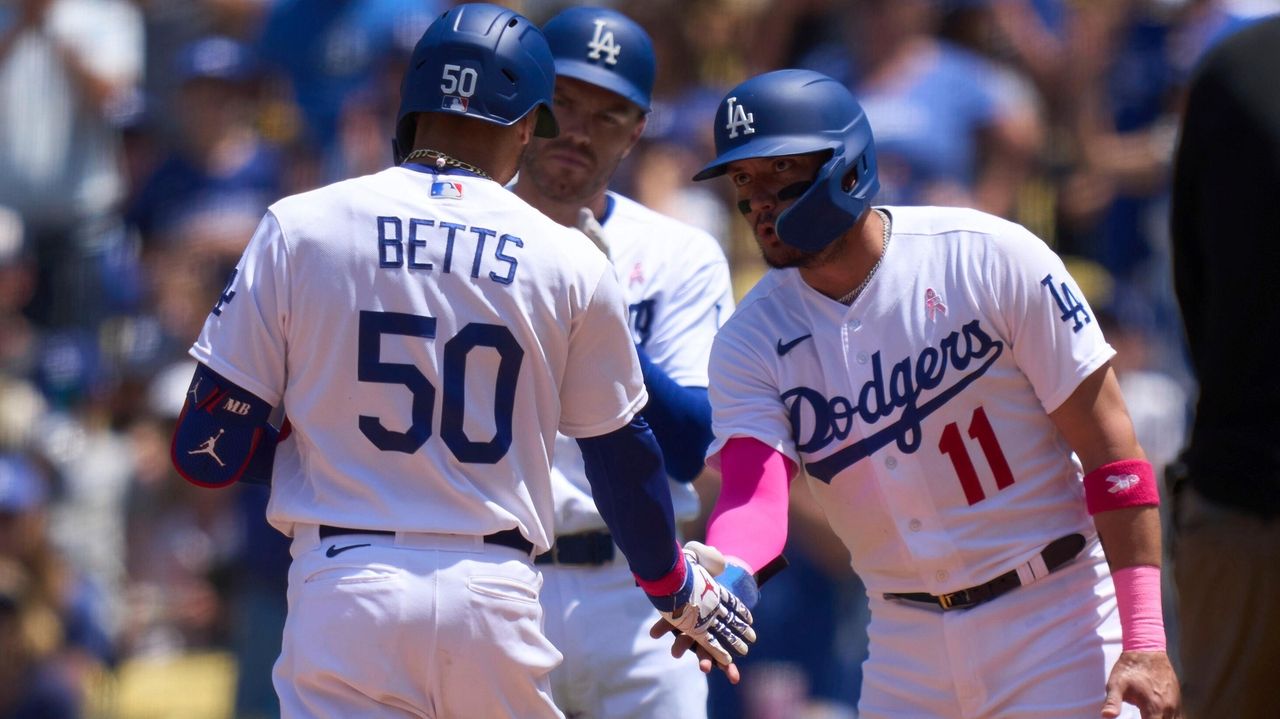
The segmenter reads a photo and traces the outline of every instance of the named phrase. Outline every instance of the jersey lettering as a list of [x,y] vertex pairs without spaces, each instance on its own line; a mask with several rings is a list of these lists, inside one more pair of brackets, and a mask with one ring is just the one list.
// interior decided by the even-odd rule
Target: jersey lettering
[[434,221],[427,219],[410,218],[409,227],[408,267],[412,269],[431,270],[434,266],[429,262],[419,262],[418,257],[419,250],[425,251],[426,243],[425,239],[419,239],[418,233],[420,227],[430,227],[434,225]]
[[[920,448],[923,420],[946,404],[987,371],[1002,353],[1005,344],[985,333],[976,319],[944,337],[937,348],[925,347],[916,358],[906,357],[892,366],[886,379],[880,352],[872,356],[872,378],[861,387],[856,404],[848,398],[836,397],[829,400],[818,391],[807,387],[797,387],[783,393],[781,399],[788,410],[793,438],[800,453],[813,453],[849,436],[855,415],[867,426],[876,425],[900,409],[898,418],[878,431],[815,462],[806,462],[806,471],[817,479],[828,483],[837,474],[892,442],[904,453],[912,454]],[[942,385],[951,369],[963,372],[980,360],[980,365],[921,404],[921,394]]]
[[[444,344],[440,378],[444,388],[441,417],[441,439],[459,462],[494,465],[506,455],[512,441],[515,395],[524,352],[508,328],[498,325],[472,322]],[[395,312],[361,311],[359,318],[358,361],[358,381],[404,385],[412,395],[410,426],[404,431],[388,430],[379,417],[358,415],[358,428],[377,449],[412,454],[418,451],[433,434],[432,418],[437,389],[415,365],[381,361],[382,335],[396,335],[435,339],[436,318]],[[499,362],[494,389],[494,436],[486,441],[477,441],[467,436],[464,427],[467,389],[467,360],[473,349],[487,347],[497,351]]]
[[482,227],[470,227],[466,225],[420,218],[409,218],[407,244],[404,235],[404,222],[401,218],[380,215],[376,219],[379,266],[388,269],[407,267],[411,270],[428,271],[435,269],[436,264],[427,260],[431,255],[431,245],[437,243],[439,235],[443,234],[445,239],[440,271],[445,274],[451,273],[453,252],[458,231],[470,231],[477,240],[470,269],[471,278],[480,278],[484,257],[488,238],[499,237],[492,258],[499,264],[498,271],[490,271],[487,277],[496,282],[509,285],[513,282],[519,263],[513,253],[514,249],[524,247],[523,240],[517,236]]
[[746,112],[744,107],[737,103],[737,97],[728,97],[727,102],[728,106],[726,116],[728,121],[724,128],[729,131],[728,137],[732,139],[738,137],[740,129],[743,135],[754,134],[755,130],[753,126],[754,118],[753,113]]
[[1077,299],[1067,283],[1063,282],[1056,286],[1053,281],[1052,275],[1048,274],[1041,282],[1050,292],[1061,314],[1060,319],[1064,322],[1074,322],[1072,329],[1076,334],[1087,324],[1091,323],[1092,319],[1083,303]]
[[234,284],[238,274],[238,268],[234,268],[231,272],[226,284],[220,295],[218,300],[212,310],[212,314],[219,316],[222,314],[222,308],[233,300],[237,292],[231,289]]
[[508,285],[512,283],[519,262],[513,257],[504,253],[504,249],[508,243],[523,249],[524,243],[520,238],[504,233],[500,238],[494,256],[501,262],[507,263],[508,267],[507,273],[501,276],[491,271],[488,276],[492,281]]
[[629,313],[633,330],[633,341],[637,344],[643,346],[650,337],[655,303],[655,299],[646,299],[629,305]]
[[[399,267],[403,265],[402,224],[400,218],[380,216],[376,219],[378,231],[380,266],[386,268]],[[393,233],[388,235],[388,228],[393,228]],[[386,255],[388,251],[393,252],[391,256]]]
[[606,30],[606,20],[599,19],[594,21],[595,29],[594,37],[587,45],[589,51],[588,58],[594,60],[600,60],[603,54],[605,63],[609,65],[615,65],[622,46],[617,44],[613,33]]

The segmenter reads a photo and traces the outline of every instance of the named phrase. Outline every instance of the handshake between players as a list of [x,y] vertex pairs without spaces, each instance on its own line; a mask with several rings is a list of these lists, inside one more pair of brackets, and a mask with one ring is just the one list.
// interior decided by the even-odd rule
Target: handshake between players
[[739,565],[728,563],[717,549],[695,541],[685,543],[682,554],[686,567],[685,582],[677,593],[664,597],[649,595],[649,599],[663,616],[651,629],[650,634],[655,640],[670,632],[677,635],[672,647],[672,656],[679,657],[693,647],[698,655],[700,668],[705,674],[717,665],[735,685],[740,679],[740,674],[733,662],[735,658],[745,656],[756,639],[751,611],[759,596],[756,578]]

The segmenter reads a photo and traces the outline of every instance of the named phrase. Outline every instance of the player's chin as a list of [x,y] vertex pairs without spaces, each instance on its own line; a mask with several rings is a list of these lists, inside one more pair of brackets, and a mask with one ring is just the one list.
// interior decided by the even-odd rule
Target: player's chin
[[756,227],[756,237],[757,243],[766,262],[772,267],[779,268],[793,266],[797,251],[781,241],[772,225],[761,225]]

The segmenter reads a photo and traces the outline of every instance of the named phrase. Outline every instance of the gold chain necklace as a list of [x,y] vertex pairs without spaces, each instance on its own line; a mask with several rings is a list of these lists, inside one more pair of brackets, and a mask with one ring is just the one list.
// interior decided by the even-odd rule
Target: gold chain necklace
[[435,150],[429,149],[421,149],[411,152],[402,162],[407,162],[421,158],[433,161],[437,170],[443,170],[447,167],[455,167],[477,175],[485,179],[492,179],[487,173],[474,165],[467,163]]
[[876,272],[886,254],[891,234],[890,230],[891,222],[886,213],[876,207],[872,210],[879,216],[883,223],[882,251],[865,278],[854,290],[836,300],[844,305],[851,305],[866,287]]

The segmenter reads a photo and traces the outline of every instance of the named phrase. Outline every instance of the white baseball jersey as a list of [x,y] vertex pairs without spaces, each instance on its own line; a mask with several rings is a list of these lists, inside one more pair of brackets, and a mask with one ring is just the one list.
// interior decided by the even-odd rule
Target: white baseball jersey
[[750,292],[714,342],[710,371],[715,440],[709,451],[712,456],[734,435],[756,438],[800,463],[811,487],[870,592],[923,592],[942,594],[981,584],[1029,560],[1051,541],[1075,531],[1090,537],[1095,530],[1084,506],[1080,465],[1047,415],[1068,398],[1080,383],[1112,357],[1082,293],[1057,256],[1039,239],[1018,225],[970,209],[890,207],[892,238],[878,270],[853,306],[844,306],[809,287],[794,269],[770,271]]
[[[726,258],[716,240],[705,232],[651,210],[623,196],[609,192],[610,209],[603,223],[615,269],[629,309],[633,341],[678,384],[689,387],[707,387],[707,369],[713,337],[735,308]],[[557,533],[564,534],[603,529],[605,525],[595,506],[576,441],[562,435],[557,438],[552,476],[556,507]],[[698,498],[691,484],[672,481],[670,486],[677,519],[686,520],[698,516]]]
[[626,321],[626,308],[609,261],[580,233],[556,224],[493,181],[467,175],[437,175],[421,167],[397,167],[282,200],[269,209],[190,354],[272,405],[286,404],[297,445],[297,471],[274,477],[268,519],[288,535],[295,523],[413,532],[483,535],[517,526],[540,551],[548,548],[554,532],[549,470],[555,430],[570,436],[598,436],[626,425],[647,399]]

